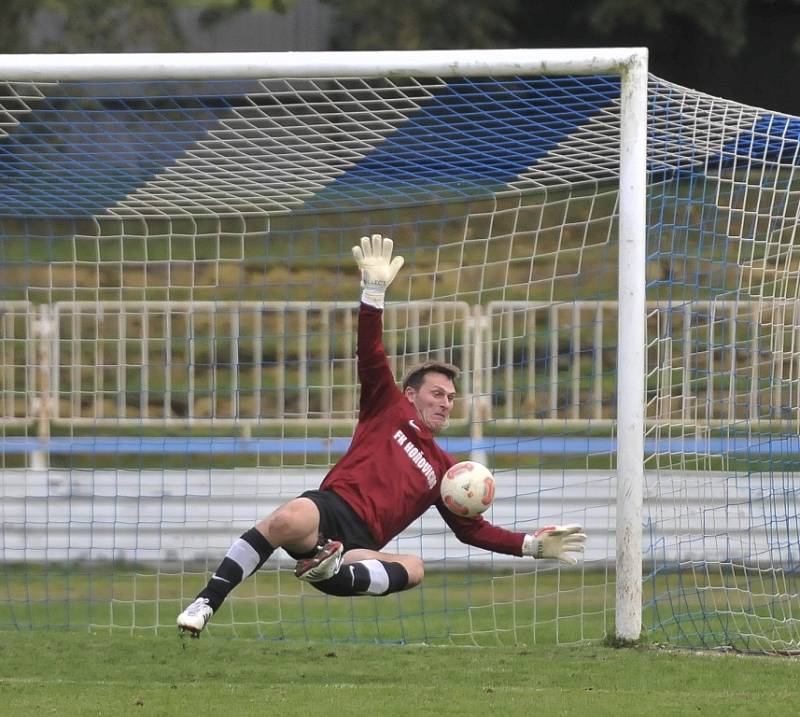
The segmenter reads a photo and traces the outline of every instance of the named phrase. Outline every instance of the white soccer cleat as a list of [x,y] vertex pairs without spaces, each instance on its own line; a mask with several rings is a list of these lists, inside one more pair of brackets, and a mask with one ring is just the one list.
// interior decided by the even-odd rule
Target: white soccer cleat
[[209,604],[208,599],[203,597],[197,599],[192,603],[183,611],[179,615],[177,619],[177,625],[181,631],[187,631],[191,633],[193,637],[198,637],[212,616],[214,611]]
[[299,579],[311,582],[319,582],[333,577],[338,571],[341,565],[343,557],[343,543],[330,540],[320,547],[313,557],[297,561],[294,575]]

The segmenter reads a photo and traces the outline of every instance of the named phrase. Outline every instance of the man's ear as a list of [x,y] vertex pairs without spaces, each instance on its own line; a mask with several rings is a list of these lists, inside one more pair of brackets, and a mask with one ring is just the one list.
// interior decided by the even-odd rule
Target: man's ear
[[417,392],[412,386],[407,386],[404,391],[404,395],[410,403],[413,403]]

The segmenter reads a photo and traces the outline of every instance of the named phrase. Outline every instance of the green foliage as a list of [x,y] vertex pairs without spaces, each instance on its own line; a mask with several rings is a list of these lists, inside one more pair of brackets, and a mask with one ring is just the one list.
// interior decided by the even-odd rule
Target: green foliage
[[7,53],[13,53],[30,51],[27,33],[23,30],[29,26],[38,9],[30,0],[5,0],[2,6],[2,22],[0,22],[0,51]]
[[447,0],[408,0],[402,4],[382,2],[378,0],[322,0],[335,9],[339,36],[337,42],[341,48],[370,50],[395,49],[477,48],[531,46],[524,35],[530,27],[570,27],[602,38],[621,30],[658,34],[670,32],[675,23],[698,30],[708,38],[718,39],[727,52],[735,56],[748,40],[748,16],[759,5],[786,5],[790,9],[800,4],[795,0],[749,0],[707,0],[701,3],[694,0],[573,0],[560,6],[527,0],[497,0],[493,3],[471,0],[452,3]]
[[708,37],[721,39],[730,53],[734,54],[742,48],[746,41],[747,28],[746,23],[747,3],[740,0],[709,0],[699,3],[694,0],[649,0],[645,2],[638,0],[596,0],[590,4],[586,17],[590,26],[603,36],[621,27],[635,27],[650,31],[659,32],[664,31],[669,19],[678,19],[700,28]]
[[407,0],[402,3],[390,3],[380,0],[324,0],[336,11],[336,23],[340,32],[340,49],[365,50],[400,49],[487,48],[510,45],[515,37],[512,13],[522,4],[516,0],[494,0],[491,4],[481,0],[461,0],[456,3],[446,0]]
[[[185,50],[188,44],[179,20],[180,9],[201,10],[200,20],[203,25],[213,25],[223,21],[235,13],[247,10],[285,12],[293,6],[294,0],[9,0],[3,0],[3,21],[0,25],[0,52],[117,52],[134,49],[140,51],[175,52]],[[41,12],[47,12],[61,28],[55,39],[49,39],[40,46],[34,46],[30,29]]]
[[202,27],[210,27],[223,22],[235,14],[246,11],[254,11],[285,13],[295,4],[295,0],[173,0],[176,4],[201,9],[199,20]]
[[[7,52],[16,50],[56,52],[116,52],[129,48],[132,43],[137,50],[156,51],[181,51],[186,44],[178,22],[175,3],[162,0],[62,0],[41,0],[34,2],[27,0],[6,0],[14,6],[25,7],[24,11],[12,12],[10,18],[5,3],[3,29],[0,33],[0,50]],[[49,12],[61,27],[56,38],[46,41],[42,47],[31,47],[28,30],[35,17],[41,11]]]
[[256,10],[281,12],[285,12],[294,5],[296,0],[172,0],[173,4],[184,6],[198,8],[211,11],[216,10],[222,11],[229,10],[233,11]]

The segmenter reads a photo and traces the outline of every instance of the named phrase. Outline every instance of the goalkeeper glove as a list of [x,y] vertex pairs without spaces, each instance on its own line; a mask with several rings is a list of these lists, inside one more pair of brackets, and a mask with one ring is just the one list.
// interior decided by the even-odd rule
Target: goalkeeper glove
[[378,309],[384,309],[384,294],[405,261],[400,255],[392,259],[393,241],[388,238],[384,238],[379,234],[375,234],[370,238],[365,236],[360,238],[360,246],[353,246],[352,252],[361,272],[361,286],[362,290],[361,301]]
[[547,526],[525,536],[522,546],[522,556],[531,556],[538,559],[557,559],[564,563],[572,565],[577,564],[577,558],[569,553],[583,553],[587,535],[583,534],[581,525],[572,524],[563,526]]

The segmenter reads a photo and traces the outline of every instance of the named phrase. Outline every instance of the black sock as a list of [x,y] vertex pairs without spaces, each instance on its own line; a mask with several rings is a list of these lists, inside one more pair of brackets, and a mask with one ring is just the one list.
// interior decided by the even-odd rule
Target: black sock
[[256,572],[271,555],[275,549],[263,535],[255,528],[251,528],[233,543],[219,566],[206,586],[197,596],[208,599],[210,607],[216,612],[231,591],[245,578]]
[[330,579],[311,583],[317,589],[327,594],[341,597],[364,595],[383,596],[406,589],[408,585],[408,572],[402,564],[398,563],[371,559],[344,565],[337,574]]

